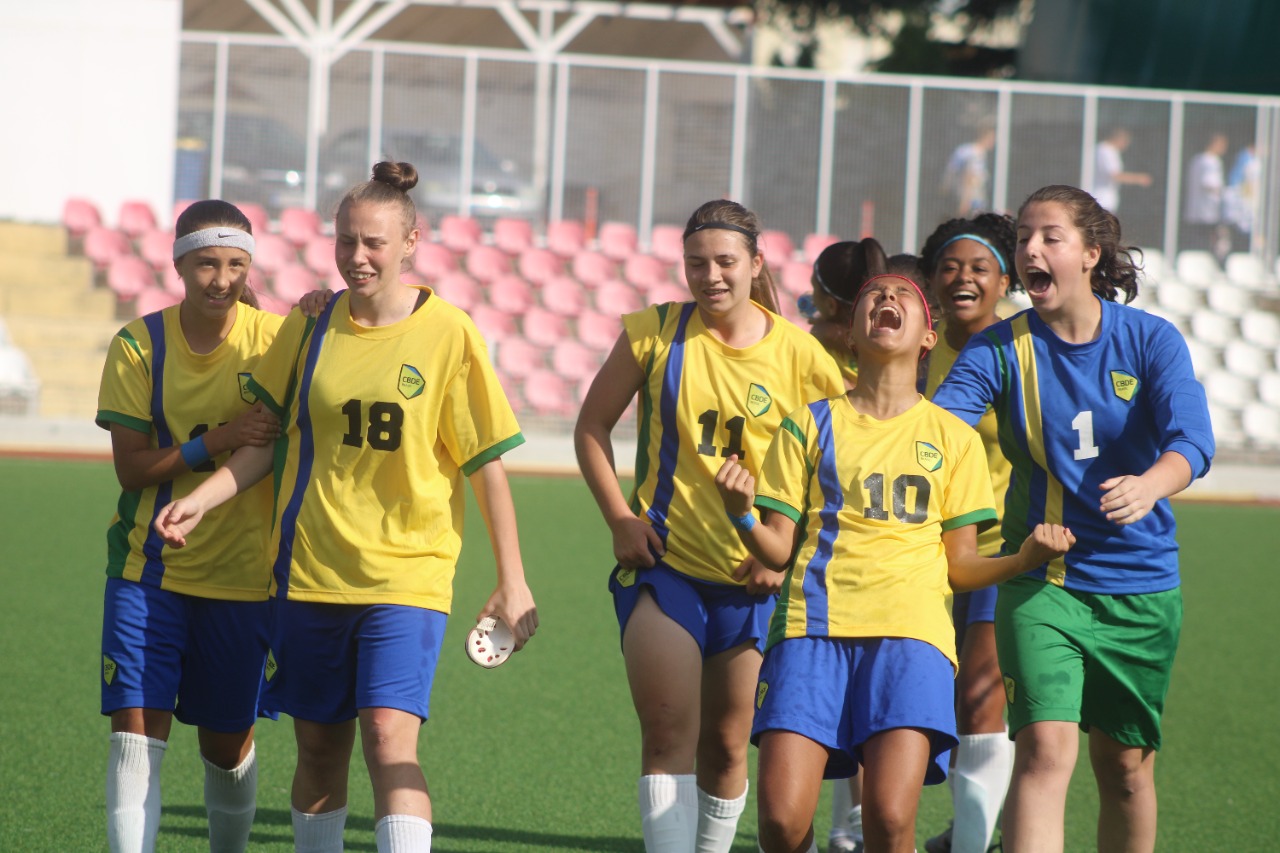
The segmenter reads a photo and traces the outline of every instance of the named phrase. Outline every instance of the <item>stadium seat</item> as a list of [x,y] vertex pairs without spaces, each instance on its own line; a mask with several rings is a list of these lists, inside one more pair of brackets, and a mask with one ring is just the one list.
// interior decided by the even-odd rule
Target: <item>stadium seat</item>
[[483,293],[479,284],[464,272],[455,270],[442,275],[432,287],[445,301],[465,311],[470,312],[483,301]]
[[585,243],[585,234],[583,224],[577,221],[569,220],[561,220],[548,223],[546,236],[547,248],[562,258],[567,259],[571,258],[584,249]]
[[1261,348],[1242,340],[1231,340],[1223,348],[1223,363],[1226,370],[1243,377],[1257,379],[1274,368],[1274,350]]
[[616,315],[604,314],[589,310],[584,310],[577,319],[577,329],[578,339],[595,351],[604,353],[611,350],[622,333],[621,319]]
[[1210,308],[1219,313],[1229,317],[1240,318],[1251,312],[1254,305],[1254,293],[1231,282],[1223,280],[1206,288],[1206,300]]
[[335,243],[334,239],[318,235],[311,238],[302,250],[302,258],[305,265],[319,276],[328,276],[336,269],[335,254]]
[[303,247],[311,238],[320,234],[322,229],[322,223],[319,215],[316,211],[305,208],[293,207],[286,207],[281,211],[279,235],[297,248]]
[[1218,369],[1208,372],[1202,381],[1209,401],[1227,409],[1239,409],[1244,403],[1257,397],[1257,388],[1254,380],[1232,373],[1225,369]]
[[163,290],[179,299],[184,298],[186,290],[184,281],[178,274],[175,268],[171,267],[161,272],[160,276],[161,286]]
[[648,305],[655,305],[670,302],[683,302],[691,300],[691,295],[687,289],[674,284],[663,284],[650,289],[645,295]]
[[148,202],[136,199],[123,201],[118,214],[118,228],[130,237],[135,239],[157,227],[157,221],[153,210]]
[[83,236],[91,229],[102,225],[101,215],[96,205],[87,199],[73,197],[66,200],[63,207],[62,223],[72,237],[78,238]]
[[1161,308],[1181,316],[1188,317],[1198,312],[1203,304],[1203,294],[1201,290],[1187,285],[1173,278],[1167,278],[1155,286],[1155,301]]
[[520,275],[533,284],[543,286],[554,277],[561,276],[564,271],[563,261],[554,253],[546,249],[530,247],[520,253],[517,264]]
[[628,223],[611,221],[602,223],[598,238],[599,251],[610,259],[621,262],[636,253],[638,240],[635,226]]
[[322,284],[311,270],[301,263],[293,262],[279,269],[275,274],[273,280],[273,291],[275,296],[292,306],[297,304],[303,295],[317,289],[323,289]]
[[565,379],[576,382],[594,377],[602,363],[601,355],[577,340],[564,339],[555,344],[551,357],[553,370]]
[[515,256],[520,254],[533,245],[533,232],[532,225],[528,220],[511,218],[497,218],[493,226],[493,241],[495,246],[502,251],[510,255]]
[[[1144,286],[1151,286],[1161,281],[1168,273],[1168,262],[1162,250],[1142,247],[1141,252],[1141,263],[1143,271]],[[1135,254],[1134,260],[1139,259]]]
[[783,231],[777,230],[766,230],[759,235],[758,248],[764,255],[769,266],[775,270],[780,269],[786,264],[792,261],[795,251],[795,247],[790,235]]
[[268,232],[255,237],[255,249],[253,255],[253,267],[271,275],[290,265],[298,262],[298,254],[293,243],[284,237],[273,233]]
[[526,402],[537,414],[566,416],[574,414],[576,409],[573,394],[565,380],[549,370],[542,369],[531,372],[525,379],[522,386],[523,396]]
[[1258,379],[1258,399],[1263,403],[1274,408],[1280,409],[1280,373],[1266,373]]
[[544,367],[546,361],[545,350],[515,334],[502,337],[496,340],[494,345],[495,365],[501,372],[513,377],[523,378]]
[[252,232],[255,236],[269,232],[271,228],[270,218],[265,208],[260,204],[252,202],[234,202],[235,206],[244,214],[251,224]]
[[581,250],[572,257],[572,270],[574,277],[588,287],[597,287],[606,282],[614,279],[617,274],[617,264],[597,251]]
[[814,262],[824,249],[840,240],[837,236],[829,234],[815,234],[806,235],[803,244],[803,251],[804,259],[808,261],[810,265]]
[[481,243],[483,238],[483,232],[479,223],[474,218],[455,215],[445,215],[440,222],[439,241],[452,251],[459,254],[465,253],[474,246]]
[[1209,251],[1195,250],[1184,250],[1178,253],[1175,266],[1177,277],[1188,284],[1206,286],[1223,278],[1223,274],[1215,257]]
[[790,295],[794,298],[812,291],[812,275],[813,267],[812,263],[800,262],[793,261],[780,267],[780,275],[775,278],[780,290]]
[[1239,333],[1238,324],[1234,318],[1225,316],[1209,310],[1201,310],[1192,315],[1190,319],[1193,337],[1205,344],[1217,347],[1225,346],[1227,342],[1236,338]]
[[1280,410],[1260,403],[1250,402],[1245,405],[1241,414],[1241,420],[1242,428],[1247,437],[1255,443],[1273,448],[1280,447]]
[[520,315],[527,311],[534,304],[535,300],[531,287],[518,276],[508,274],[499,276],[488,284],[488,303],[505,314]]
[[586,294],[581,284],[573,278],[561,275],[550,278],[542,286],[541,294],[542,304],[549,310],[564,317],[576,317],[586,306]]
[[1273,280],[1261,259],[1254,255],[1246,253],[1233,253],[1227,256],[1225,263],[1226,278],[1235,285],[1252,290],[1259,290],[1264,289],[1271,284]]
[[1207,374],[1221,366],[1221,348],[1208,345],[1191,336],[1187,336],[1186,341],[1195,374],[1202,381]]
[[671,265],[683,263],[684,252],[683,237],[683,230],[680,226],[672,225],[655,225],[652,230],[650,254],[664,263]]
[[509,258],[501,251],[493,246],[481,245],[474,245],[466,253],[463,264],[467,272],[474,278],[482,282],[490,282],[511,272],[511,264]]
[[632,286],[616,281],[602,283],[595,293],[595,306],[598,311],[604,314],[617,316],[634,312],[639,310],[643,307],[643,303],[638,292]]
[[539,306],[532,306],[524,314],[521,320],[521,326],[525,339],[538,346],[549,349],[569,336],[569,326],[566,318]]
[[516,331],[516,325],[514,320],[511,316],[489,305],[477,304],[468,313],[482,335],[491,345],[495,342],[514,335]]
[[422,241],[417,244],[413,260],[413,268],[429,281],[436,281],[459,268],[455,255],[446,247],[438,243]]
[[121,255],[112,260],[107,269],[107,285],[121,302],[134,299],[142,292],[156,286],[156,276],[150,265],[140,257],[133,255]]
[[194,203],[194,199],[180,199],[175,202],[171,214],[170,226],[175,226],[178,219],[183,212]]
[[89,227],[84,235],[83,250],[85,255],[97,269],[105,269],[114,259],[132,253],[132,246],[127,236],[123,232],[100,226]]
[[137,296],[135,307],[135,311],[140,317],[180,303],[182,298],[173,294],[162,288],[154,287],[144,291]]
[[645,290],[664,284],[670,284],[671,280],[667,265],[657,258],[651,255],[637,254],[626,259],[624,263],[624,279],[638,289]]
[[1241,332],[1244,339],[1260,347],[1274,349],[1280,346],[1280,316],[1275,313],[1258,310],[1247,313],[1240,320]]
[[158,272],[170,267],[173,263],[172,252],[174,238],[172,232],[158,229],[152,229],[141,236],[138,243],[138,255]]

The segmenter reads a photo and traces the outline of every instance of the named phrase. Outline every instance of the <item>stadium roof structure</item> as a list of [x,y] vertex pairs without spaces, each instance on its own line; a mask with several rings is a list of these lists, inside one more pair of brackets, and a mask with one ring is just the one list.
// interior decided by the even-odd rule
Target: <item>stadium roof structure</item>
[[754,20],[750,8],[729,0],[722,4],[693,5],[593,0],[184,0],[183,31],[276,35],[285,37],[307,55],[333,62],[355,46],[372,41],[447,45],[519,50],[549,58],[565,52],[721,62],[749,61],[744,29]]

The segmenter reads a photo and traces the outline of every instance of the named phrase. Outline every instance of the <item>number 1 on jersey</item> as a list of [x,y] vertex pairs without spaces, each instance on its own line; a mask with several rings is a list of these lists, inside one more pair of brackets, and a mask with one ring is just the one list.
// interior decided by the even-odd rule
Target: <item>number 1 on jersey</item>
[[1079,433],[1079,445],[1074,451],[1074,459],[1078,461],[1096,458],[1099,454],[1099,449],[1094,442],[1093,414],[1091,410],[1086,410],[1078,413],[1071,423],[1072,428]]

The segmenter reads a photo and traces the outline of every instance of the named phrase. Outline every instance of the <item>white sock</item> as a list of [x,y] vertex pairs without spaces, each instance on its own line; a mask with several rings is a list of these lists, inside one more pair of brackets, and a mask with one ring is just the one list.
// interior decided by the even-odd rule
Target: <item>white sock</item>
[[864,840],[863,833],[862,806],[860,803],[850,807],[847,816],[850,837],[859,842]]
[[204,795],[209,824],[210,853],[243,853],[246,849],[256,810],[256,794],[257,778],[256,747],[251,745],[248,755],[238,766],[230,770],[216,766],[202,756],[205,767]]
[[106,789],[107,832],[110,849],[115,853],[150,853],[154,850],[160,821],[161,803],[160,767],[168,743],[137,734],[119,732],[111,734]]
[[1008,786],[1013,763],[1013,745],[1005,732],[987,734],[961,735],[956,755],[952,786],[955,816],[952,837],[952,853],[985,853],[994,832]]
[[698,819],[695,849],[696,853],[728,853],[733,845],[740,815],[744,812],[749,784],[740,796],[732,800],[715,797],[697,788],[698,806]]
[[698,803],[696,778],[693,774],[679,775],[656,774],[643,776],[639,779],[638,796],[646,853],[691,853],[694,849],[698,826]]
[[291,806],[295,853],[343,853],[343,833],[347,811],[346,807],[324,813],[312,815],[301,812]]
[[375,824],[375,834],[378,853],[430,853],[433,829],[431,823],[420,817],[408,815],[386,815]]

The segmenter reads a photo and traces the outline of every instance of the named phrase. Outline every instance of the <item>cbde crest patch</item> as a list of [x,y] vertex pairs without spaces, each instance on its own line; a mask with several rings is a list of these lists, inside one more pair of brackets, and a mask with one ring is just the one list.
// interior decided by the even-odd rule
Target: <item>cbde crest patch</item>
[[109,657],[103,654],[103,676],[104,682],[110,686],[117,671],[117,664]]
[[278,671],[278,666],[273,650],[269,649],[265,664],[264,675],[266,681],[270,682]]
[[405,399],[412,399],[419,395],[423,392],[425,385],[422,375],[415,367],[404,363],[401,367],[398,379],[398,390]]
[[256,397],[249,389],[248,382],[251,377],[251,373],[247,372],[237,374],[239,389],[239,393],[243,401],[251,405],[256,402]]
[[754,416],[758,417],[766,413],[771,408],[772,402],[771,394],[762,386],[754,383],[749,386],[746,401],[746,409]]
[[1116,396],[1127,402],[1131,401],[1137,392],[1139,383],[1137,378],[1122,371],[1118,371],[1112,370],[1110,374],[1113,390]]
[[758,683],[757,689],[755,706],[757,710],[761,708],[765,699],[769,686],[767,682],[762,681]]
[[928,442],[916,441],[915,446],[917,463],[928,472],[935,472],[941,468],[944,460],[942,452]]

